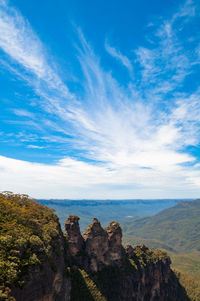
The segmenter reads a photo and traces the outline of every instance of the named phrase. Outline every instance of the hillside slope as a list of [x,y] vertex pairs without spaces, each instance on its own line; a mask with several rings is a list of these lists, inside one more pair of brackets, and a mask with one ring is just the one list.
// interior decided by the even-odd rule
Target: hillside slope
[[188,294],[192,300],[199,301],[200,299],[200,219],[200,200],[196,200],[191,202],[182,201],[173,207],[162,211],[154,216],[146,218],[135,219],[128,222],[124,222],[123,226],[124,234],[124,242],[133,244],[144,243],[153,248],[161,248],[167,250],[172,260],[172,267],[179,271],[178,276],[183,286],[185,287]]
[[134,242],[146,240],[147,243],[153,247],[162,247],[171,251],[182,253],[190,252],[195,250],[200,251],[200,200],[190,201],[191,202],[182,201],[173,207],[162,211],[154,216],[150,217],[140,218],[136,219],[123,223],[124,239],[125,242]]

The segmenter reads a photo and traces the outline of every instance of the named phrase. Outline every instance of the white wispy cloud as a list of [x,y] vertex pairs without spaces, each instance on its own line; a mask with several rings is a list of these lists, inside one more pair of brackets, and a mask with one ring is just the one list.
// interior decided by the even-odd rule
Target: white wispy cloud
[[[73,94],[55,71],[50,63],[46,50],[28,22],[15,8],[10,8],[5,2],[0,2],[0,47],[10,58],[26,70],[26,78],[35,91],[41,98],[40,104],[50,117],[41,118],[38,130],[43,131],[40,139],[48,141],[66,144],[66,148],[74,149],[83,160],[67,157],[52,164],[40,164],[0,157],[0,170],[1,186],[9,190],[25,192],[37,197],[90,197],[94,198],[149,197],[187,197],[196,196],[200,189],[200,173],[197,158],[186,150],[188,146],[197,146],[199,142],[200,119],[199,88],[189,93],[179,91],[185,80],[192,72],[192,66],[196,64],[199,59],[198,55],[191,55],[182,45],[177,29],[177,23],[183,24],[183,19],[188,21],[195,16],[195,4],[191,1],[186,1],[172,17],[163,21],[151,37],[151,42],[149,46],[141,46],[135,49],[136,63],[141,66],[137,74],[137,83],[134,81],[136,74],[130,80],[128,87],[122,87],[110,73],[105,71],[101,64],[100,59],[85,38],[82,32],[78,30],[80,44],[77,57],[80,63],[85,79],[82,85],[84,96]],[[118,50],[106,43],[106,50],[124,66],[131,74],[135,71],[133,62]],[[17,116],[35,118],[29,111],[16,109],[14,112]],[[28,147],[32,148],[40,148],[36,139]],[[58,135],[51,135],[47,129],[56,131]],[[37,125],[36,121],[26,120],[27,125],[31,123]],[[21,140],[25,139],[26,133],[22,133]],[[115,190],[116,184],[120,189]],[[123,186],[129,187],[124,191]]]
[[27,148],[36,149],[42,149],[47,148],[45,146],[31,145],[27,145]]
[[14,109],[13,111],[15,115],[20,116],[27,117],[33,119],[34,119],[35,116],[34,115],[32,112],[22,109]]
[[[0,4],[0,47],[9,57],[11,59],[9,68],[13,71],[19,73],[19,71],[16,67],[12,67],[12,63],[16,63],[23,67],[26,73],[22,78],[26,79],[29,83],[35,89],[36,93],[46,101],[46,109],[48,105],[50,111],[54,110],[61,117],[73,118],[73,108],[72,104],[74,100],[74,96],[69,91],[67,86],[63,82],[59,76],[52,67],[48,58],[48,53],[38,37],[32,29],[28,21],[20,13],[17,9],[10,6],[3,0]],[[58,97],[64,99],[68,104],[64,111],[60,104]]]
[[43,48],[40,41],[36,35],[32,30],[28,22],[21,15],[16,9],[8,7],[4,2],[1,3],[0,20],[0,47],[9,55],[25,67],[34,73],[40,78],[43,78],[47,74],[51,73],[49,69],[46,65],[45,59],[43,53]]
[[120,51],[113,47],[109,45],[109,44],[106,40],[105,47],[108,53],[116,59],[121,62],[122,65],[126,67],[129,71],[132,76],[133,71],[133,67],[130,60],[129,61],[128,57],[122,54],[121,53]]

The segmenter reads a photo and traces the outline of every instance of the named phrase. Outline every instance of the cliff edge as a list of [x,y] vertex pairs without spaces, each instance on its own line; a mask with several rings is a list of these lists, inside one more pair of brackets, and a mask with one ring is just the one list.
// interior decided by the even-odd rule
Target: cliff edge
[[71,214],[66,221],[64,234],[62,231],[57,217],[52,210],[35,202],[25,195],[17,195],[7,192],[0,195],[0,301],[11,301],[130,301],[179,301],[189,300],[175,275],[170,267],[170,259],[165,252],[158,250],[152,250],[143,245],[122,247],[122,231],[119,223],[112,221],[106,229],[102,227],[99,221],[95,217],[82,235],[79,226],[79,217]]
[[82,235],[79,228],[78,219],[76,216],[69,216],[65,223],[66,235],[68,242],[68,248],[69,260],[72,284],[71,295],[71,301],[88,301],[92,300],[113,301],[179,301],[189,300],[184,289],[180,284],[174,273],[170,267],[171,261],[166,252],[159,250],[152,250],[144,245],[132,246],[128,245],[124,248],[122,244],[122,231],[119,223],[112,221],[107,228],[103,228],[97,218],[94,218],[92,223],[86,229]]

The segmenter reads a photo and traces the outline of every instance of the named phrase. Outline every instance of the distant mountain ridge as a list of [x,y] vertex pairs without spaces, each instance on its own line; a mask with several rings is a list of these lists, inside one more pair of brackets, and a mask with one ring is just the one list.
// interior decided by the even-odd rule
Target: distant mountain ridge
[[[77,200],[63,199],[37,199],[38,202],[42,204],[55,204],[63,206],[71,206],[75,205],[80,206],[96,206],[111,205],[115,205],[115,206],[123,204],[129,204],[134,202],[134,204],[144,204],[149,205],[153,203],[154,204],[159,204],[164,201],[174,204],[174,203],[181,202],[180,199],[123,199],[119,200],[111,199],[103,200],[81,199]],[[191,199],[187,199],[188,201],[193,200]],[[187,200],[183,200],[183,202],[185,201]]]
[[130,241],[131,237],[134,241],[143,239],[149,242],[149,246],[150,245],[154,244],[154,248],[156,246],[156,242],[159,244],[163,244],[166,249],[172,250],[175,252],[183,253],[188,252],[195,250],[200,251],[200,199],[192,201],[181,201],[173,207],[164,210],[151,217],[139,218],[122,223],[125,237],[125,241]]
[[40,204],[45,205],[54,209],[59,217],[61,224],[64,224],[67,215],[72,214],[78,215],[80,218],[80,226],[82,231],[89,224],[91,220],[94,216],[98,218],[104,226],[111,220],[116,220],[121,221],[135,217],[139,217],[150,216],[155,214],[162,210],[173,206],[181,200],[175,199],[146,200],[137,199],[133,200],[85,200],[51,199],[47,200],[41,199],[37,200]]

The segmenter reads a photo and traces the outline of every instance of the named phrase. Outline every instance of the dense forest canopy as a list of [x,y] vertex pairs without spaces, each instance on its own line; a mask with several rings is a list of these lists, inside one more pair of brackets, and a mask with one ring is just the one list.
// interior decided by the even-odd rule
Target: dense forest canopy
[[42,264],[40,258],[45,256],[50,261],[51,248],[56,248],[53,238],[54,238],[58,235],[57,226],[58,219],[53,210],[39,204],[26,195],[14,194],[10,192],[0,193],[0,288],[4,286],[4,292],[0,289],[0,297],[6,296],[5,287],[9,287],[13,283],[23,287],[23,277],[31,266],[40,265]]

